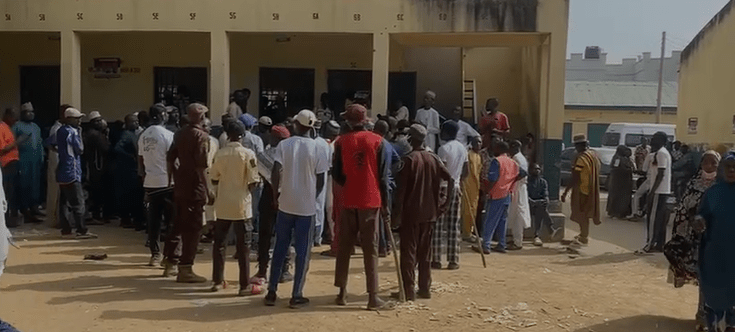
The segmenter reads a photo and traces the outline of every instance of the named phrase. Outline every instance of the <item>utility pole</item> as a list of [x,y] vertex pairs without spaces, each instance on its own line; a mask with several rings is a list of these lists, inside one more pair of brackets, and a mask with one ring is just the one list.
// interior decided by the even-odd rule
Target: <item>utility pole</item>
[[666,36],[666,31],[663,32],[661,52],[660,65],[658,84],[657,106],[655,114],[655,120],[657,124],[661,123],[662,105],[662,99],[663,79],[663,75],[665,54]]

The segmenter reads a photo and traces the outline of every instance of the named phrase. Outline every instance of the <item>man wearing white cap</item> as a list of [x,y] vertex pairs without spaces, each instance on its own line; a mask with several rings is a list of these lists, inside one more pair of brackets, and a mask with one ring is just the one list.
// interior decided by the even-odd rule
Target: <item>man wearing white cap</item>
[[[103,215],[102,213],[105,200],[105,195],[104,176],[107,170],[107,159],[110,143],[107,134],[107,125],[101,115],[98,111],[92,111],[87,118],[89,121],[89,128],[83,132],[83,141],[86,148],[84,152],[83,158],[87,168],[90,201],[91,205],[88,209],[91,214],[92,212],[93,219],[90,223],[102,224]],[[108,215],[110,211],[106,211]]]
[[440,119],[438,111],[433,108],[436,98],[436,94],[432,91],[427,91],[424,98],[423,107],[417,111],[416,117],[416,121],[424,126],[428,132],[424,142],[426,147],[430,148],[433,151],[438,151],[438,136],[440,132]]
[[56,133],[56,144],[59,154],[59,163],[57,168],[56,177],[60,189],[59,206],[59,220],[63,237],[74,237],[70,220],[70,214],[74,221],[76,230],[76,239],[87,239],[96,238],[97,236],[88,232],[84,222],[85,209],[81,179],[82,175],[81,162],[81,156],[83,152],[83,145],[80,134],[80,128],[81,118],[85,116],[79,110],[72,108],[67,108],[64,112],[65,119],[64,124]]
[[276,242],[273,254],[268,290],[264,303],[268,306],[274,306],[277,299],[276,293],[279,279],[287,252],[293,237],[296,254],[295,275],[290,308],[300,308],[309,304],[309,300],[302,295],[309,262],[309,254],[313,243],[314,221],[316,210],[315,201],[325,182],[325,174],[329,168],[328,158],[322,158],[317,154],[321,152],[317,147],[316,141],[308,136],[317,120],[313,112],[303,109],[294,119],[295,135],[281,142],[275,154],[272,175],[273,188],[281,188],[280,195],[277,190],[273,190],[273,197],[279,209],[276,224]]

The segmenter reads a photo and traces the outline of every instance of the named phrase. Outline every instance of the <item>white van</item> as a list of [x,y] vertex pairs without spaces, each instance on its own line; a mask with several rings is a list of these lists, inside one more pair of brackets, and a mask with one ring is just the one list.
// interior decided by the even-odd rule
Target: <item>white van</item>
[[675,141],[675,125],[667,124],[635,123],[614,123],[609,125],[602,139],[602,144],[603,148],[610,148],[614,150],[620,145],[624,145],[628,147],[633,148],[640,144],[640,139],[644,137],[648,138],[650,144],[651,137],[656,133],[660,131],[666,133],[670,142]]

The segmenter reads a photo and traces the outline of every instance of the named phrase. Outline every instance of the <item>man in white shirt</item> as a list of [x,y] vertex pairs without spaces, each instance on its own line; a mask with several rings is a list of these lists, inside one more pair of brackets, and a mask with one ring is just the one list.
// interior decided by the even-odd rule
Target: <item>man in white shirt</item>
[[166,108],[161,104],[154,104],[149,110],[151,124],[140,136],[138,140],[138,162],[144,178],[143,186],[146,194],[148,238],[151,255],[149,266],[156,266],[160,264],[162,257],[160,243],[161,229],[163,222],[168,223],[172,222],[171,218],[173,214],[171,207],[167,202],[173,199],[172,183],[169,183],[169,178],[166,155],[173,142],[174,134],[163,126],[165,120]]
[[[508,215],[508,220],[512,235],[514,241],[506,248],[509,250],[521,250],[523,245],[524,229],[531,227],[531,221],[529,200],[527,186],[527,177],[524,177],[517,181],[513,190]],[[510,154],[513,160],[518,164],[520,172],[527,174],[529,165],[525,157],[521,152],[522,148],[521,141],[514,140],[509,143],[510,149]]]
[[425,93],[423,107],[418,110],[415,120],[426,128],[428,133],[424,141],[426,147],[431,149],[433,151],[438,151],[438,136],[440,132],[440,117],[438,111],[433,108],[436,98],[436,94],[430,90]]
[[455,270],[459,268],[460,234],[460,223],[461,213],[460,206],[461,202],[460,195],[460,184],[468,173],[468,151],[465,145],[456,140],[457,134],[459,130],[459,126],[457,122],[451,120],[444,122],[441,132],[442,139],[447,142],[439,148],[438,155],[454,180],[454,188],[447,188],[448,194],[448,200],[450,201],[449,210],[438,219],[433,235],[432,246],[432,260],[431,267],[434,269],[441,269],[441,255],[446,249],[449,270]]
[[479,137],[480,135],[470,124],[462,120],[462,113],[463,111],[461,106],[457,106],[453,111],[452,116],[453,120],[457,122],[459,126],[459,130],[457,134],[457,141],[458,141],[468,147],[469,147],[472,137]]
[[653,157],[648,173],[652,182],[650,191],[647,197],[647,229],[648,231],[646,245],[636,253],[643,253],[662,252],[664,244],[666,243],[666,231],[668,222],[669,212],[667,208],[667,200],[672,195],[671,186],[671,176],[672,158],[665,146],[668,139],[666,133],[662,132],[656,132],[651,139],[651,145]]
[[[327,188],[329,183],[325,181],[324,185],[317,197],[316,204],[316,210],[314,240],[314,246],[321,246],[322,242],[322,237],[324,229],[325,219],[325,212],[327,196]],[[319,151],[318,156],[323,159],[322,162],[327,162],[328,165],[332,165],[332,148],[328,142],[323,138],[317,135],[315,138]],[[321,131],[322,122],[318,120],[315,129],[316,133]],[[328,178],[327,172],[323,175]]]
[[273,195],[278,205],[278,214],[276,224],[276,242],[272,259],[268,290],[264,301],[266,306],[274,306],[276,302],[278,282],[287,252],[293,237],[296,251],[295,274],[292,295],[289,306],[295,309],[308,305],[310,301],[302,295],[311,250],[313,242],[314,220],[316,213],[316,199],[325,183],[325,174],[330,166],[324,161],[328,159],[319,157],[320,150],[315,140],[308,136],[318,119],[311,110],[301,110],[294,119],[295,135],[279,143],[275,156],[273,169],[271,173],[273,188],[281,188],[280,196],[275,189]]
[[395,117],[397,121],[399,121],[404,120],[409,121],[409,109],[405,106],[401,100],[397,100],[394,107],[395,111]]

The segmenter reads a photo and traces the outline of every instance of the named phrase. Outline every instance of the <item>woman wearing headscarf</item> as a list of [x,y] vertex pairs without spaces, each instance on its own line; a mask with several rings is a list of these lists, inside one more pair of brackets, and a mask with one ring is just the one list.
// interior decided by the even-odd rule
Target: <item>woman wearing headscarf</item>
[[[702,157],[699,171],[689,182],[675,213],[672,238],[664,247],[664,252],[670,263],[670,269],[674,285],[678,288],[689,282],[696,281],[698,277],[698,254],[702,233],[694,229],[694,220],[705,192],[715,183],[720,156],[716,151],[708,150]],[[696,317],[698,331],[703,330],[706,325],[706,319],[701,294]]]
[[707,323],[708,331],[713,332],[725,331],[722,326],[724,322],[728,332],[735,327],[735,282],[735,255],[731,254],[735,251],[735,223],[733,219],[735,215],[735,163],[735,153],[729,152],[721,164],[721,176],[716,183],[706,191],[701,201],[699,209],[699,215],[696,219],[695,228],[703,231],[699,253],[699,277],[701,294],[704,301],[704,310],[707,316]]
[[631,214],[631,206],[633,186],[633,173],[635,170],[635,165],[631,157],[632,153],[631,149],[621,144],[612,159],[608,190],[607,214],[611,217],[616,218],[625,218]]

